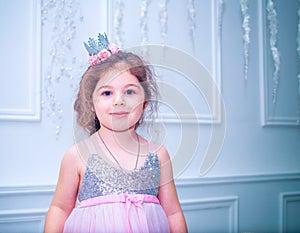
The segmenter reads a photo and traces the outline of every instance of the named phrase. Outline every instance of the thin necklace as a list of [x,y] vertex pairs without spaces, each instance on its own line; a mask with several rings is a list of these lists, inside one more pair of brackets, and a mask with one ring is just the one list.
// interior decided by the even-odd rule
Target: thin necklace
[[[118,165],[121,169],[123,169],[122,167],[116,158],[113,154],[109,149],[105,142],[104,141],[99,131],[98,130],[98,134],[102,142],[106,149],[114,160]],[[140,145],[139,136],[137,135],[138,146],[138,150],[137,157],[134,169],[138,168],[137,167],[140,154]]]

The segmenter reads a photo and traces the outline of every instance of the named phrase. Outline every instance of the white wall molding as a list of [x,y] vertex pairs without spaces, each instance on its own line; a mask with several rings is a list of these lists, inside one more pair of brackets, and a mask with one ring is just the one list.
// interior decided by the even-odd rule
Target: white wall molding
[[36,195],[41,194],[47,194],[51,193],[55,189],[55,185],[39,185],[33,186],[30,185],[26,186],[4,186],[0,187],[0,199],[1,197],[1,196],[10,195],[8,196],[15,195],[32,194]]
[[43,221],[48,210],[49,209],[26,209],[22,210],[16,209],[18,210],[12,210],[0,211],[0,224],[6,223],[25,222],[39,222]]
[[[186,215],[189,212],[198,212],[198,214],[204,211],[210,210],[214,212],[214,216],[211,216],[212,221],[208,224],[210,224],[210,229],[214,229],[219,227],[221,226],[216,226],[217,224],[212,220],[220,213],[221,209],[226,211],[226,215],[221,217],[223,217],[228,218],[228,222],[226,227],[222,226],[222,231],[227,232],[238,232],[238,197],[234,196],[229,196],[231,197],[223,196],[225,197],[211,198],[199,199],[195,199],[185,200],[181,201],[181,206]],[[200,218],[198,222],[201,222]],[[190,226],[191,229],[194,226]]]
[[[286,232],[294,231],[296,229],[290,229],[292,228],[299,222],[297,218],[298,216],[299,218],[300,208],[299,210],[300,202],[300,191],[298,192],[290,192],[280,193],[279,204],[280,208],[279,217],[279,232],[283,233]],[[297,212],[293,212],[288,209],[293,208],[294,210],[298,210]],[[293,226],[289,226],[289,222],[291,224],[290,222],[293,222]],[[298,230],[300,225],[300,224],[298,224]],[[293,207],[294,204],[294,209]]]
[[[29,53],[27,59],[29,64],[28,73],[22,73],[22,78],[25,78],[27,75],[27,85],[18,88],[25,88],[26,90],[27,96],[18,97],[21,98],[26,99],[26,105],[24,106],[16,107],[0,106],[0,120],[21,121],[36,121],[40,120],[40,114],[41,86],[40,88],[41,82],[41,1],[30,0],[32,1],[27,1],[30,6],[30,11],[28,12],[28,16],[30,19],[30,23],[28,26],[28,35],[30,43],[28,45],[28,49]],[[19,77],[14,77],[17,83]],[[17,51],[13,50],[14,53],[18,54]],[[18,85],[16,83],[16,88]]]
[[278,173],[276,174],[262,174],[248,175],[232,176],[214,177],[210,177],[188,178],[180,178],[175,180],[176,185],[180,187],[194,186],[201,185],[210,185],[223,184],[244,183],[252,183],[276,181],[285,181],[300,180],[300,173]]
[[6,215],[13,216],[19,213],[26,215],[28,209],[28,213],[33,210],[38,213],[43,212],[46,204],[48,206],[50,203],[55,190],[55,185],[51,186],[24,186],[4,187],[0,187],[0,217]]

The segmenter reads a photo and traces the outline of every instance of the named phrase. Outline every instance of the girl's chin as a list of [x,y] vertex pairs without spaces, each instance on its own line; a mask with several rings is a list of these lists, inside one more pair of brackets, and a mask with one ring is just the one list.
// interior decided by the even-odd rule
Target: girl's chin
[[111,118],[109,121],[105,121],[101,123],[101,127],[103,127],[110,130],[111,131],[120,132],[124,132],[133,129],[135,129],[139,119],[138,117],[134,118],[122,117],[118,118],[119,117],[113,117],[115,118]]
[[111,131],[116,132],[125,132],[130,130],[135,129],[135,124],[130,126],[126,125],[127,126],[123,125],[103,125],[103,124],[100,126]]

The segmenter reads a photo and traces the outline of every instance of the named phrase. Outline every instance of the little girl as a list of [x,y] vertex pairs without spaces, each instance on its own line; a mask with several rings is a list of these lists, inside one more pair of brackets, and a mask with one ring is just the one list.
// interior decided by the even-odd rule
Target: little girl
[[55,193],[45,221],[45,232],[106,232],[187,232],[186,224],[177,195],[172,175],[172,166],[168,152],[163,146],[155,144],[137,134],[136,129],[143,122],[145,108],[155,108],[155,98],[157,91],[150,67],[144,63],[140,57],[132,53],[120,51],[116,45],[109,43],[106,35],[99,34],[97,43],[93,38],[85,45],[90,54],[89,67],[82,78],[78,95],[74,107],[77,114],[77,123],[90,134],[88,138],[74,145],[67,151],[62,160],[59,177]]

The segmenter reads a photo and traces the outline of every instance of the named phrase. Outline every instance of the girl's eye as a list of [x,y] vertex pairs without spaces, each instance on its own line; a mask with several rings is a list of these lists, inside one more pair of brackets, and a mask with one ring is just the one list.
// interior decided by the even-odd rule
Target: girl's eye
[[105,96],[109,96],[113,94],[112,93],[111,91],[104,91],[104,93],[103,91],[101,95]]
[[130,89],[128,91],[127,89],[125,93],[129,95],[135,94],[136,92],[134,90]]

